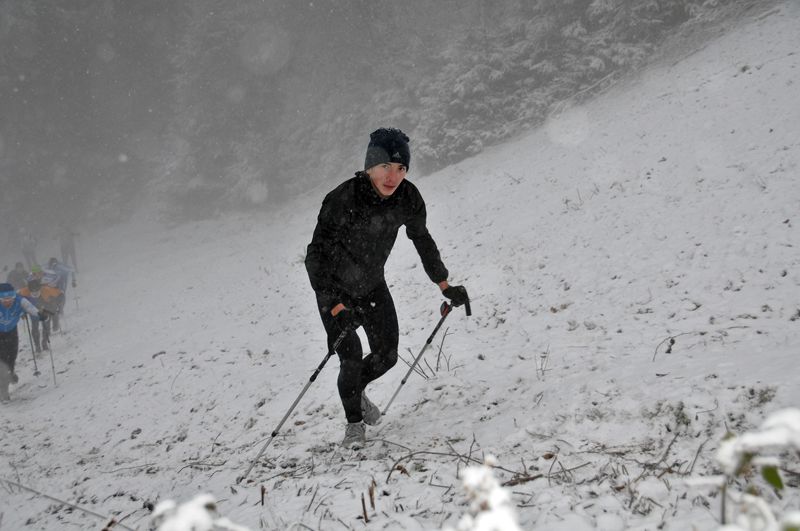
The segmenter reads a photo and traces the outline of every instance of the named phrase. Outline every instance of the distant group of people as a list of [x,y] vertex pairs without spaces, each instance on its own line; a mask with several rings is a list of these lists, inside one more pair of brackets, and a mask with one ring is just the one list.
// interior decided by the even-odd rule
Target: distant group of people
[[20,235],[22,255],[27,265],[21,261],[16,262],[14,268],[8,272],[4,283],[0,283],[0,402],[9,401],[9,385],[19,381],[15,369],[19,346],[18,324],[21,319],[25,320],[30,334],[31,347],[36,355],[50,348],[50,333],[61,329],[61,317],[65,309],[68,287],[77,288],[77,263],[75,249],[75,234],[70,228],[62,228],[58,235],[62,257],[61,261],[52,256],[44,267],[40,266],[36,257],[36,238],[29,232],[23,230]]
[[9,400],[9,384],[18,382],[18,378],[14,370],[18,352],[19,340],[17,329],[18,323],[21,317],[26,314],[31,316],[31,320],[46,322],[48,314],[42,310],[37,310],[36,306],[27,298],[17,293],[9,283],[1,283],[0,288],[0,402],[5,402]]

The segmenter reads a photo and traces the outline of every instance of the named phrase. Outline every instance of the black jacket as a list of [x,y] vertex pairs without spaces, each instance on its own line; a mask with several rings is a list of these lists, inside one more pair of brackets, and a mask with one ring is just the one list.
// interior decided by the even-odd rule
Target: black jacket
[[305,262],[311,283],[321,305],[327,309],[340,302],[348,302],[367,295],[384,281],[384,266],[396,240],[399,227],[405,224],[407,235],[412,241],[421,259],[424,268],[430,279],[436,283],[447,280],[448,274],[435,243],[427,229],[425,204],[417,188],[407,180],[403,180],[393,194],[384,200],[373,188],[368,175],[359,171],[356,176],[341,184],[327,195],[323,201],[312,240],[308,246]]

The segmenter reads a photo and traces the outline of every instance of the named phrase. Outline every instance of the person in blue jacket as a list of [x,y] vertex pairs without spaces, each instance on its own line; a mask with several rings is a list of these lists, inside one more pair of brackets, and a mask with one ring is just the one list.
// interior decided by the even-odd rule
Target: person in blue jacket
[[71,267],[62,262],[59,262],[56,257],[51,257],[48,262],[47,267],[43,271],[44,274],[41,280],[43,284],[46,284],[59,289],[66,294],[67,288],[71,276],[71,285],[73,288],[77,287],[77,282],[75,276],[75,270]]
[[24,312],[42,321],[48,319],[45,311],[40,312],[31,302],[19,295],[10,283],[0,283],[0,401],[4,402],[10,399],[8,388],[10,383],[15,383],[19,380],[14,370],[18,352],[18,341],[17,325]]

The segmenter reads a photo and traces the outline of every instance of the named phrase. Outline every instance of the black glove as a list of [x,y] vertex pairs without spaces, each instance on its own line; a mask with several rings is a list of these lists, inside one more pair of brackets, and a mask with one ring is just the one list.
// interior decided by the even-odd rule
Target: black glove
[[43,322],[47,320],[50,313],[45,310],[42,310],[38,312],[38,316],[39,320]]
[[442,291],[442,294],[452,302],[453,306],[457,307],[469,303],[469,297],[466,290],[464,286],[457,285],[459,286],[450,286]]
[[360,312],[348,308],[344,308],[335,315],[334,319],[338,327],[343,331],[351,331],[361,326],[362,322]]

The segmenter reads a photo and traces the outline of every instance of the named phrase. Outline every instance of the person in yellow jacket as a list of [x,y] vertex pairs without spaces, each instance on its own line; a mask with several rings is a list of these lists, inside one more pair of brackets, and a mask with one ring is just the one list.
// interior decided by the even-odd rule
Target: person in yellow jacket
[[[37,310],[46,312],[52,316],[53,326],[53,330],[58,330],[59,326],[58,321],[59,312],[63,304],[64,298],[63,292],[57,288],[47,285],[43,285],[40,280],[34,279],[28,281],[28,286],[18,291],[18,294],[25,298],[35,306]],[[35,350],[38,354],[43,349],[49,349],[51,324],[50,326],[50,320],[42,321],[41,343],[40,340],[39,321],[32,320],[32,332]]]

